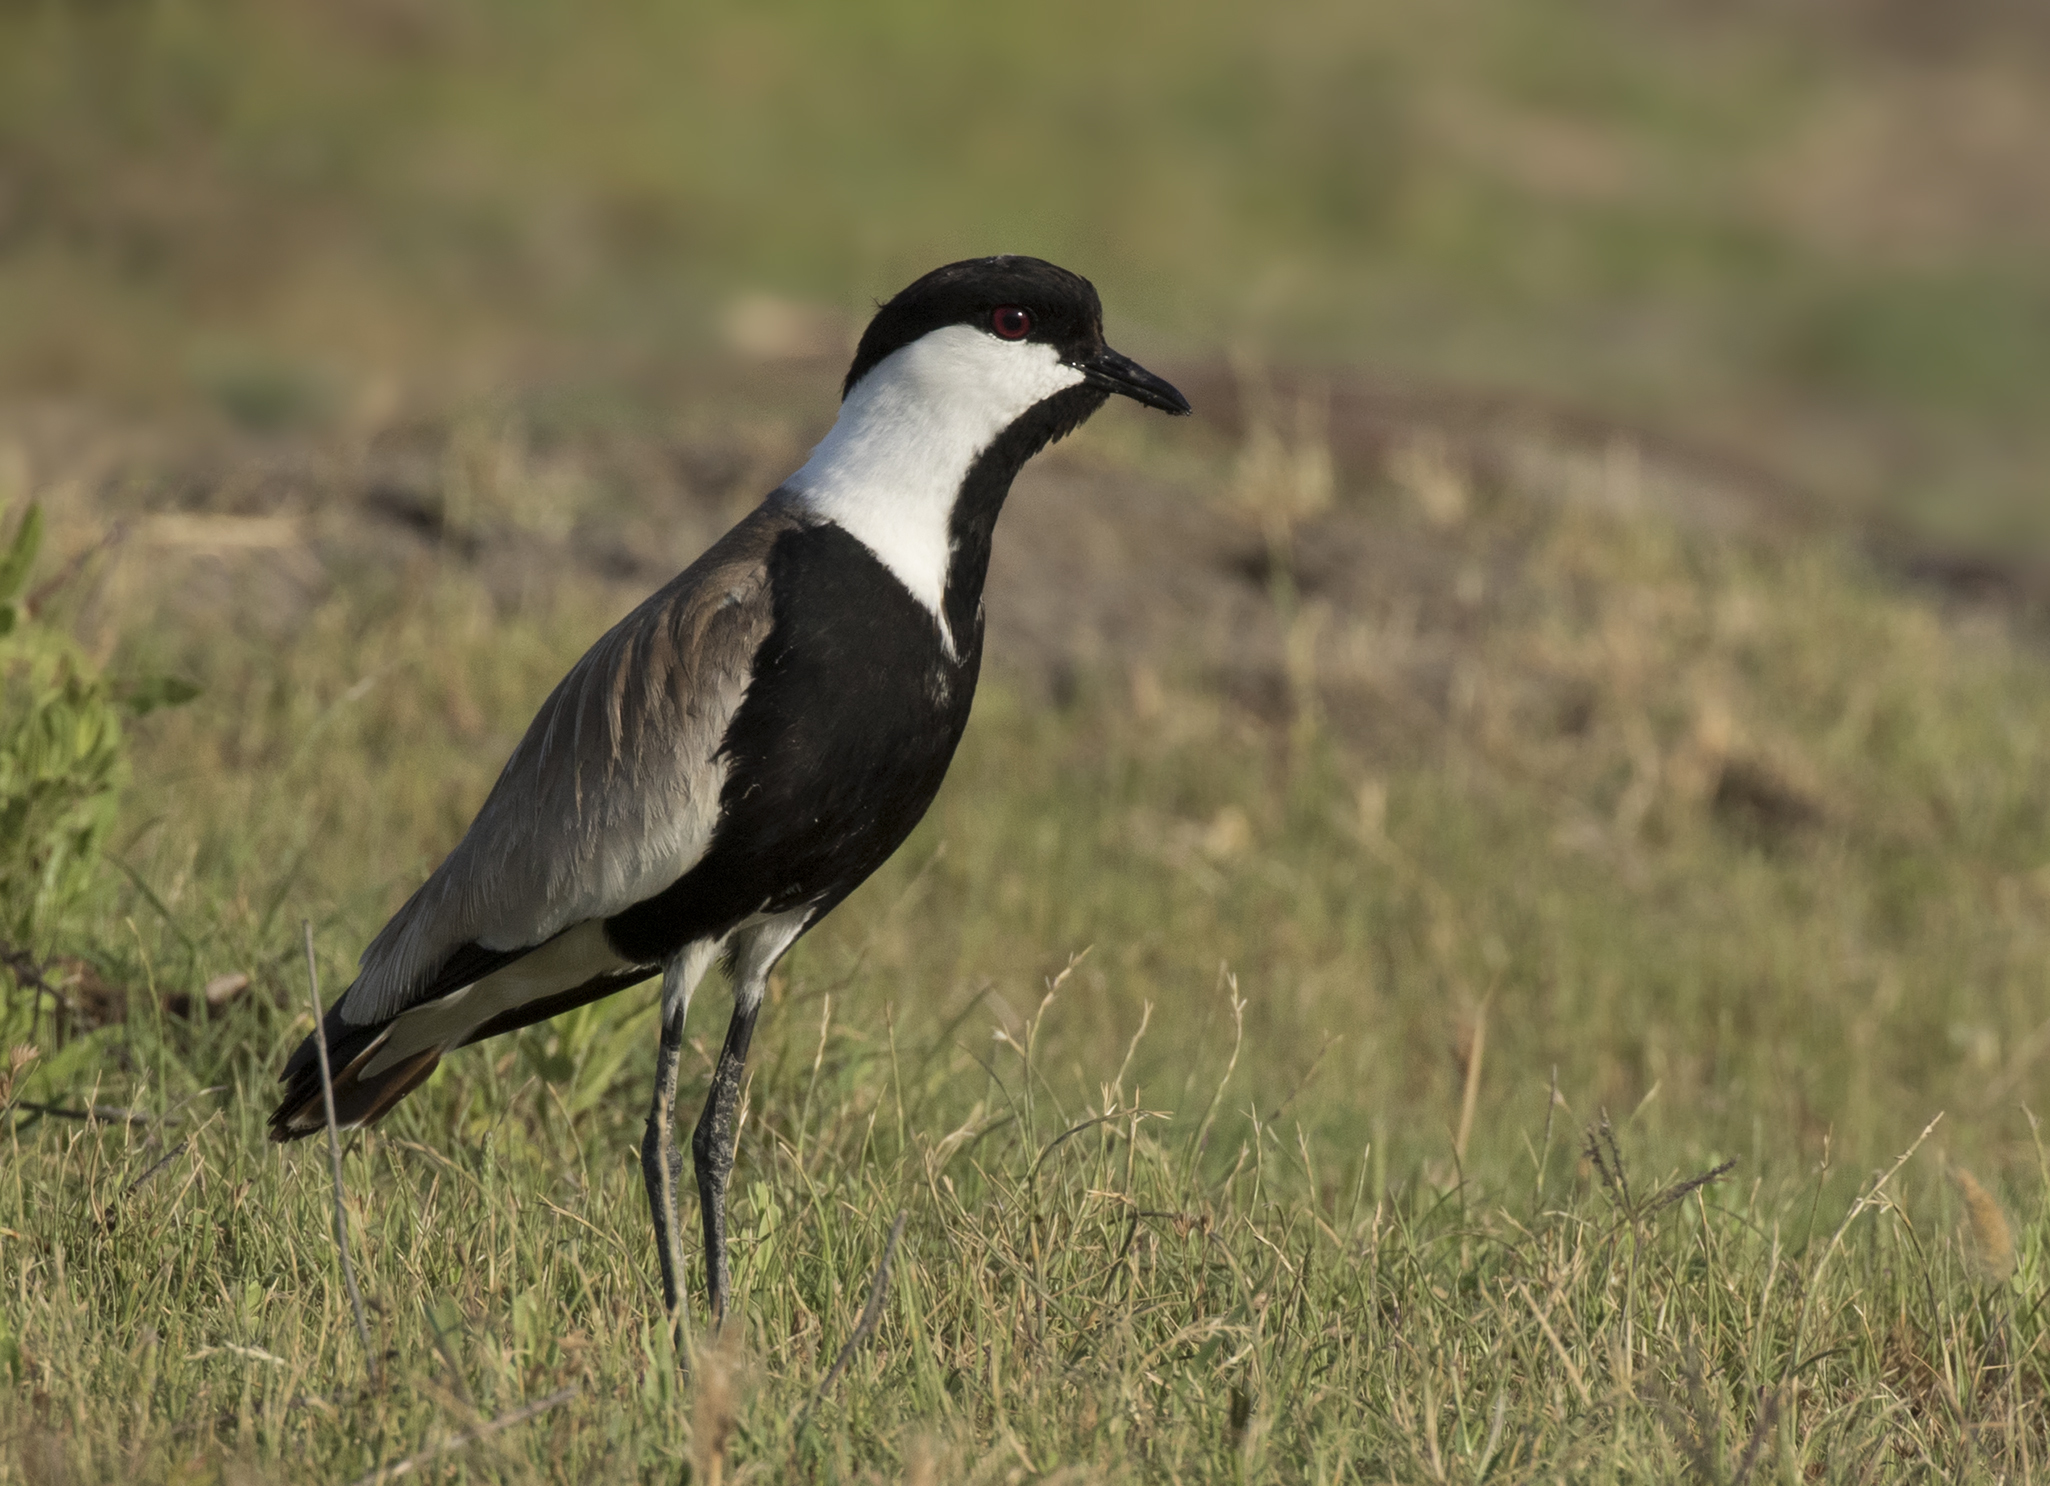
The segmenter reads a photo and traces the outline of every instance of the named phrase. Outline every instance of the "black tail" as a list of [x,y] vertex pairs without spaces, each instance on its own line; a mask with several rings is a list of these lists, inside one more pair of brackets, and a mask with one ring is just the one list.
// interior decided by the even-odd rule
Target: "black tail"
[[[354,1025],[341,1018],[339,998],[324,1018],[337,1121],[344,1128],[372,1124],[434,1070],[442,1049],[430,1048],[366,1078],[361,1070],[391,1025],[391,1020],[367,1026]],[[283,1098],[269,1119],[270,1139],[283,1142],[318,1133],[327,1123],[315,1034],[309,1034],[286,1063],[280,1079],[287,1086]]]

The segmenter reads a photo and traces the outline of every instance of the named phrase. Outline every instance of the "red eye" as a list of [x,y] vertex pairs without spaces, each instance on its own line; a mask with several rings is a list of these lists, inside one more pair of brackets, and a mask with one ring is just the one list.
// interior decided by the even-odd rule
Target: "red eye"
[[1020,340],[1029,335],[1033,324],[1030,312],[1020,306],[1003,306],[994,310],[991,317],[991,327],[998,336],[1008,340]]

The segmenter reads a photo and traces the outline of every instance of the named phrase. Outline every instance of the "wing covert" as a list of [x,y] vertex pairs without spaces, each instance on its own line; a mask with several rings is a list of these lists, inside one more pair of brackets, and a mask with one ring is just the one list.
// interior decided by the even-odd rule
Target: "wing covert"
[[344,1019],[359,1025],[391,1018],[437,987],[444,966],[467,945],[498,952],[534,947],[578,922],[613,915],[667,888],[704,854],[717,821],[726,767],[718,755],[728,724],[744,697],[755,653],[774,619],[766,584],[768,550],[799,517],[772,498],[595,642],[543,703],[460,843],[362,953],[359,976],[339,1005]]

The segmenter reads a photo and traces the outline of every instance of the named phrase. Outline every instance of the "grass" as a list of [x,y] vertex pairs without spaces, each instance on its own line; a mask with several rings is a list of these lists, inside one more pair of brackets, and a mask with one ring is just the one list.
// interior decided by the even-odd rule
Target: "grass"
[[[1261,443],[1164,455],[1110,420],[1020,495],[1014,541],[1066,483],[1165,478],[1189,519],[1243,524],[1265,577],[1211,577],[1205,605],[1265,604],[1275,639],[1266,682],[1187,642],[1036,673],[1013,643],[932,817],[900,855],[786,962],[758,1036],[732,1205],[741,1326],[682,1373],[661,1327],[636,1153],[652,1058],[650,992],[636,992],[458,1057],[345,1158],[352,1241],[379,1364],[366,1368],[333,1255],[325,1161],[260,1139],[275,1066],[308,1025],[297,920],[314,918],[324,982],[339,985],[357,948],[460,827],[537,696],[641,583],[575,557],[581,530],[637,519],[608,472],[645,463],[617,429],[501,448],[468,424],[416,427],[444,481],[471,480],[463,522],[423,539],[372,515],[376,460],[289,455],[319,499],[289,518],[169,506],[192,477],[160,449],[121,473],[93,438],[79,479],[37,454],[60,553],[128,510],[137,536],[100,557],[74,624],[120,665],[192,675],[202,698],[142,720],[114,871],[56,945],[90,963],[124,1017],[47,1044],[13,1091],[33,1102],[144,1110],[140,1123],[79,1123],[16,1107],[0,1197],[6,1481],[355,1479],[571,1386],[573,1398],[434,1463],[461,1479],[1347,1480],[2033,1478],[2043,1454],[2045,1168],[2029,1110],[2042,1106],[2043,760],[2050,682],[2025,632],[1899,589],[1826,539],[1769,540],[1678,523],[1537,445],[1489,475],[1416,444],[1367,474]],[[878,1324],[830,1391],[819,1386],[856,1327],[897,1212],[907,1220]],[[1398,558],[1355,593],[1318,562],[1360,531]],[[724,1009],[707,993],[691,1026],[684,1104],[708,1076]],[[679,547],[721,507],[641,488]],[[727,431],[773,463],[802,428],[757,411]],[[193,991],[232,970],[252,988],[215,1009]]]
[[[1171,1479],[1888,1478],[1918,1467],[1947,1479],[2030,1479],[2041,1450],[2041,1221],[2025,1227],[2016,1279],[1996,1284],[1940,1217],[1916,1223],[1881,1176],[1848,1205],[1841,1178],[1674,1182],[1620,1153],[1632,1134],[1583,1133],[1560,1117],[1519,1176],[1388,1181],[1370,1151],[1320,1167],[1285,1124],[1234,1114],[1229,1050],[1218,1050],[1216,1119],[1150,1120],[1105,1067],[1095,1101],[1045,1088],[1024,1047],[1003,1050],[959,1127],[918,1117],[927,1101],[959,1098],[965,1060],[840,1029],[822,1014],[814,1055],[767,1059],[755,1081],[735,1227],[746,1326],[682,1374],[651,1304],[643,1213],[625,1122],[573,1121],[512,1057],[350,1155],[351,1210],[383,1379],[369,1385],[323,1229],[325,1164],[267,1150],[253,1101],[203,1115],[160,1170],[162,1139],[76,1129],[17,1144],[7,1221],[18,1233],[16,1366],[34,1384],[8,1421],[30,1479],[261,1479],[304,1472],[348,1480],[537,1397],[577,1388],[569,1404],[469,1452],[468,1471],[508,1479],[743,1479]],[[865,1302],[894,1209],[911,1213],[877,1333],[829,1394],[818,1385]]]

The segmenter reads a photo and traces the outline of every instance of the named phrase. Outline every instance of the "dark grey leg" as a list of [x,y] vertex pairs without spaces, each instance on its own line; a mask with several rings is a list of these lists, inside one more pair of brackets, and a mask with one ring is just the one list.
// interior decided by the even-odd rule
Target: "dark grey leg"
[[700,1201],[714,1330],[723,1325],[729,1297],[729,1276],[725,1244],[724,1201],[733,1158],[734,1124],[745,1062],[759,1008],[759,998],[743,999],[736,1007],[692,1143]]
[[679,1015],[673,1022],[664,1018],[659,1049],[654,1091],[642,1148],[642,1166],[656,1237],[666,1313],[674,1319],[680,1311],[682,1275],[682,1250],[676,1225],[675,1190],[681,1174],[681,1155],[673,1140],[673,1110],[684,1021]]
[[674,1320],[682,1319],[683,1253],[677,1230],[675,1193],[681,1179],[682,1159],[674,1141],[673,1118],[679,1059],[688,1009],[695,987],[719,947],[714,942],[700,942],[687,946],[665,966],[661,1006],[661,1029],[654,1090],[642,1151],[642,1169],[655,1231],[666,1313]]
[[754,924],[735,935],[731,966],[734,984],[735,1009],[692,1144],[699,1191],[714,1332],[723,1325],[731,1295],[725,1238],[724,1203],[733,1160],[734,1130],[746,1058],[770,970],[809,923],[813,910],[806,906]]

